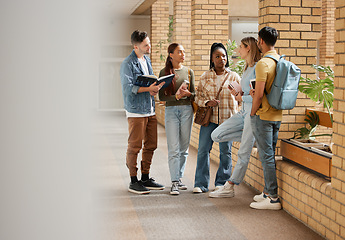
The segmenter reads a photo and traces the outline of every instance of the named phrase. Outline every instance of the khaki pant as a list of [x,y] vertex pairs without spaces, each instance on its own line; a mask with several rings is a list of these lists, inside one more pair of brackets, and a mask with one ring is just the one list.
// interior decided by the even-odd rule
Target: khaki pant
[[131,177],[137,176],[137,158],[138,154],[142,148],[141,174],[149,174],[151,164],[154,151],[157,147],[157,121],[156,116],[152,116],[148,117],[128,117],[128,127],[129,131],[128,144],[126,159],[126,164],[129,170]]

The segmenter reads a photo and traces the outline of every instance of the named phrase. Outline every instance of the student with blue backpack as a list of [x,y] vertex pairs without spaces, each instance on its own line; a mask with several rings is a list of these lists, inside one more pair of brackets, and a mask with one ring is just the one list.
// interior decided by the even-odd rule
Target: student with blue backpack
[[[250,204],[250,208],[277,210],[281,209],[280,199],[278,197],[278,189],[276,173],[275,153],[276,145],[278,138],[278,134],[282,119],[282,110],[273,108],[269,103],[266,94],[270,93],[276,74],[276,69],[277,63],[274,59],[281,59],[274,47],[277,40],[278,34],[277,30],[271,27],[263,27],[258,34],[258,47],[261,51],[264,57],[256,64],[256,77],[255,90],[251,92],[253,98],[251,114],[251,124],[253,133],[258,147],[259,157],[262,163],[265,185],[262,193],[253,198],[254,202]],[[274,58],[267,57],[267,54]]]

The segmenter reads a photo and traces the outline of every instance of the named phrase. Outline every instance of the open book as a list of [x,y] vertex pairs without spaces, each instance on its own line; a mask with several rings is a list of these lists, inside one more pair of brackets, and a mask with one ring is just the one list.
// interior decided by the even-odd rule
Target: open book
[[169,74],[171,75],[163,76],[159,78],[153,75],[142,75],[138,76],[134,84],[135,85],[142,87],[148,87],[155,82],[156,82],[156,85],[158,85],[162,82],[166,82],[165,83],[162,87],[163,88],[165,88],[169,86],[172,81],[173,77],[174,79],[175,74]]
[[238,82],[234,81],[231,81],[229,84],[229,88],[232,89],[234,89],[236,92],[241,94],[242,96],[243,92],[241,86]]

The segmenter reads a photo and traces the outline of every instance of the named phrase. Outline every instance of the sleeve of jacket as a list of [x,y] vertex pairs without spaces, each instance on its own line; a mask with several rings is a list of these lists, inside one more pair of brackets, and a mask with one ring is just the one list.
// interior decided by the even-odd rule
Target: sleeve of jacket
[[121,64],[120,73],[121,82],[123,90],[123,92],[137,94],[140,87],[135,85],[134,84],[134,76],[133,71],[131,68],[131,64],[128,62],[126,61]]

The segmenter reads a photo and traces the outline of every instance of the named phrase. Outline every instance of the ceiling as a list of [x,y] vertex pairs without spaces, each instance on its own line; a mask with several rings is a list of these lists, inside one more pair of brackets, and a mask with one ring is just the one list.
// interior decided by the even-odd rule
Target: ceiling
[[122,16],[137,15],[141,15],[146,14],[150,7],[156,0],[105,0],[107,6],[113,14],[121,15]]

